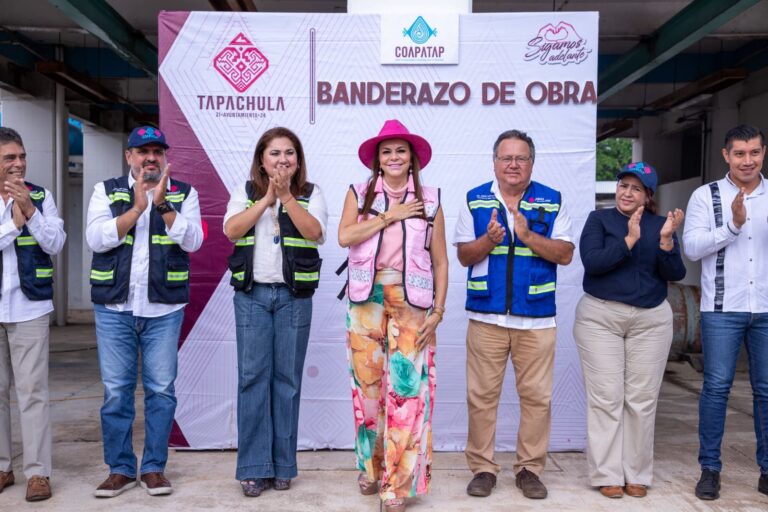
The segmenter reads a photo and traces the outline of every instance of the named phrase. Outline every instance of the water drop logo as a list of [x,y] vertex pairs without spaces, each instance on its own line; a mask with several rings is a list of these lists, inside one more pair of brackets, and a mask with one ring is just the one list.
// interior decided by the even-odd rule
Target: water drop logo
[[418,16],[409,28],[403,30],[403,37],[407,36],[416,44],[422,45],[428,41],[433,36],[437,36],[437,30],[430,27],[426,21],[422,16]]
[[269,68],[269,61],[251,42],[243,33],[239,33],[214,59],[213,63],[215,68],[238,92],[243,93]]

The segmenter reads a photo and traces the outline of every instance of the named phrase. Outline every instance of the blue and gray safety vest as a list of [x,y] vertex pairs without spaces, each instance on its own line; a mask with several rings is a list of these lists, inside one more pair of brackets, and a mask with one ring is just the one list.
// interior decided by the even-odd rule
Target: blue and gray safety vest
[[[506,230],[505,239],[491,251],[487,259],[468,268],[466,310],[481,313],[509,314],[531,317],[550,317],[555,315],[556,264],[538,256],[515,236],[513,225],[507,218],[505,205],[491,191],[492,181],[470,190],[467,194],[467,202],[473,218],[476,239],[485,234],[493,211],[497,209],[497,220]],[[555,220],[560,208],[561,196],[559,192],[531,180],[518,206],[519,210],[526,218],[530,230],[545,237],[551,237]]]
[[[150,204],[148,298],[149,302],[172,304],[180,304],[189,302],[189,272],[190,262],[188,253],[168,237],[165,223],[160,215]],[[129,294],[131,261],[136,227],[134,226],[127,234],[123,243],[118,246],[103,253],[94,253],[90,277],[92,302],[99,304],[111,304],[126,303]],[[106,194],[110,201],[110,209],[114,218],[118,217],[133,207],[134,191],[129,185],[128,176],[105,180],[104,185]],[[171,179],[170,190],[166,192],[166,200],[173,203],[176,212],[181,212],[191,189],[191,185]]]

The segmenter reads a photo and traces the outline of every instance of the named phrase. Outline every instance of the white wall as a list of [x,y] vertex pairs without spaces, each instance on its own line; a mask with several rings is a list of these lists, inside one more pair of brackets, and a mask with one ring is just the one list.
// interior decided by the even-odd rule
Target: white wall
[[[691,178],[691,179],[665,184],[658,187],[656,195],[656,199],[659,215],[664,215],[669,211],[679,208],[685,211],[687,206],[688,201],[693,191],[702,184],[701,178]],[[683,260],[687,270],[686,277],[681,283],[693,285],[699,285],[701,270],[701,266],[700,262],[692,262],[683,255]],[[682,243],[683,225],[677,231],[678,240]]]

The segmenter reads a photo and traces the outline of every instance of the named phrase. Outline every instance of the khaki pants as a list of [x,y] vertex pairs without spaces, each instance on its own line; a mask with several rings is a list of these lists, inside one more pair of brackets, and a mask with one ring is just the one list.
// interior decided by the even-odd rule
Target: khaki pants
[[508,329],[496,325],[470,320],[467,333],[467,395],[469,422],[467,446],[465,453],[469,467],[474,474],[482,472],[498,473],[501,469],[494,459],[497,412],[507,361],[510,356],[515,370],[517,392],[520,398],[520,417],[514,470],[515,474],[525,468],[539,476],[545,466],[550,430],[552,381],[556,328],[528,330]]
[[651,485],[653,472],[654,430],[658,395],[672,339],[672,310],[667,301],[654,308],[640,308],[617,302],[598,299],[588,294],[583,296],[577,307],[573,333],[580,353],[587,400],[588,449],[587,454],[590,484],[596,486],[634,484]]
[[35,475],[51,476],[51,445],[52,441],[50,420],[48,380],[49,354],[49,315],[44,316],[29,321],[13,323],[0,323],[0,471],[10,471],[12,467],[12,457],[10,399],[11,374],[13,375],[20,414],[23,454],[23,473],[28,478]]

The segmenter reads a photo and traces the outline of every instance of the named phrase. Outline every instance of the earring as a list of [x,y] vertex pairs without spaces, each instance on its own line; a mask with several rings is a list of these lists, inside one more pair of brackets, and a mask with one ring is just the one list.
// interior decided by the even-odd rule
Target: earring
[[266,174],[266,171],[264,167],[262,166],[264,165],[260,165],[259,168],[260,173],[262,174]]
[[381,177],[385,176],[384,175],[383,169],[380,168],[378,172],[378,176]]

